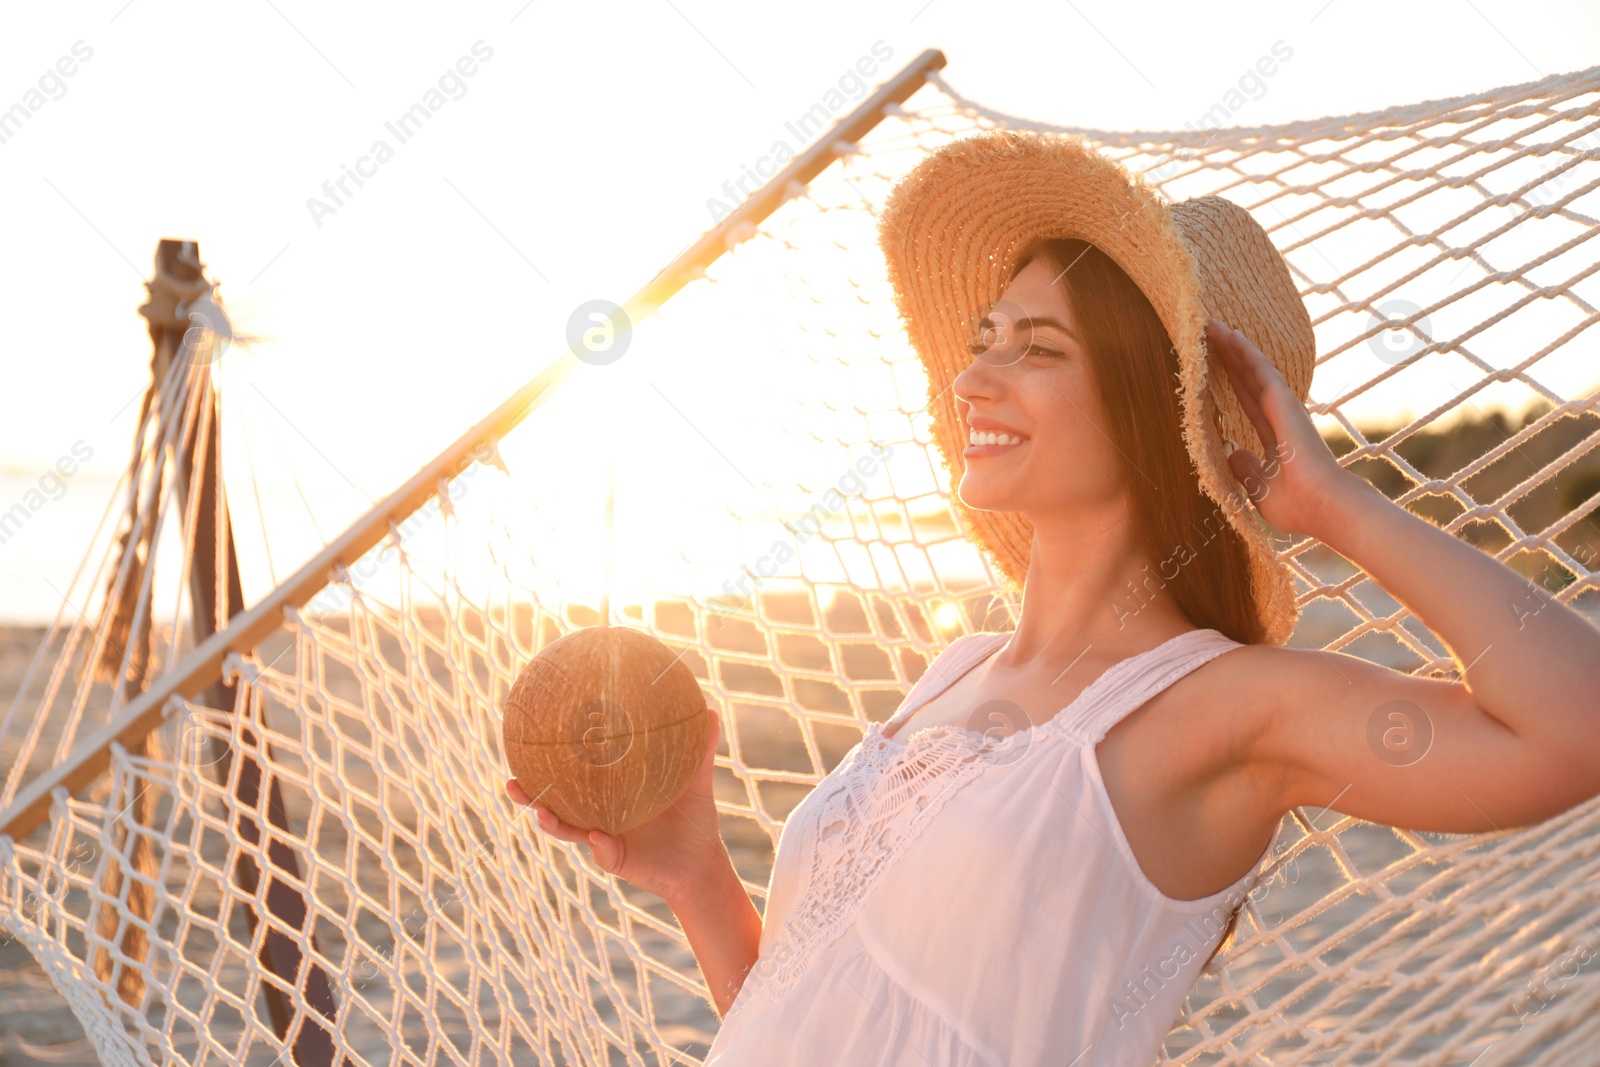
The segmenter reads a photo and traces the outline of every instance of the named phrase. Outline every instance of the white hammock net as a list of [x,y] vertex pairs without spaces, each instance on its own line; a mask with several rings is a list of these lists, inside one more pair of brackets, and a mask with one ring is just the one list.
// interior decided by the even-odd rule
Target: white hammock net
[[[431,469],[451,473],[374,516],[383,539],[277,589],[269,619],[235,617],[210,668],[188,659],[187,593],[159,614],[146,572],[135,602],[154,627],[140,685],[93,682],[105,632],[72,609],[51,631],[1,730],[5,810],[148,690],[163,712],[147,743],[110,745],[109,770],[72,794],[55,788],[44,823],[0,840],[0,923],[38,959],[107,1063],[178,1063],[657,1064],[701,1062],[718,1021],[681,929],[662,901],[600,872],[584,848],[548,839],[502,796],[501,705],[520,666],[557,635],[598,622],[603,595],[615,621],[650,631],[683,655],[726,724],[716,763],[724,838],[759,908],[783,818],[959,633],[1012,628],[1017,607],[986,560],[959,535],[926,422],[926,381],[899,328],[874,240],[874,217],[893,181],[937,145],[992,125],[1051,129],[974,106],[937,73],[753,228],[730,226],[730,250],[634,329],[622,359],[578,367],[480,442],[461,443]],[[1079,130],[1176,199],[1215,192],[1248,207],[1282,250],[1312,314],[1319,354],[1310,407],[1342,462],[1530,578],[1529,609],[1552,597],[1600,619],[1597,369],[1595,350],[1600,67],[1466,98],[1273,127],[1154,133]],[[1472,837],[1408,832],[1313,809],[1290,812],[1229,946],[1202,976],[1165,1044],[1161,1062],[1221,1064],[1590,1064],[1600,1035],[1600,802],[1526,829]],[[1282,547],[1302,592],[1295,647],[1344,650],[1405,671],[1455,670],[1438,639],[1359,571],[1309,538]],[[125,519],[152,533],[152,553],[184,560],[199,520],[167,484],[151,486],[163,442],[142,442]],[[170,377],[159,403],[180,435],[211,417],[212,366],[199,361]],[[72,601],[84,606],[130,568],[109,551],[89,562]],[[886,458],[870,475],[853,473],[877,441]],[[239,777],[253,763],[266,783],[252,794]]]

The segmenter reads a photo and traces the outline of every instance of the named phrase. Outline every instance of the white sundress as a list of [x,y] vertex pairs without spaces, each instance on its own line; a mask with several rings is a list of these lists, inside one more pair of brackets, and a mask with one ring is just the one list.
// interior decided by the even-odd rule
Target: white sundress
[[884,736],[944,687],[1007,642],[1010,632],[965,634],[941,651],[886,724],[869,723],[865,736],[792,812],[779,837],[756,961],[706,1054],[706,1067],[778,1067],[846,1064],[852,1067],[1079,1067],[1151,1064],[1235,907],[1262,871],[1271,843],[1250,871],[1224,890],[1190,901],[1165,897],[1139,869],[1105,791],[1094,747],[1114,724],[1181,676],[1240,644],[1210,628],[1191,630],[1113,665],[1051,720],[998,738],[950,724],[921,729],[901,740]]

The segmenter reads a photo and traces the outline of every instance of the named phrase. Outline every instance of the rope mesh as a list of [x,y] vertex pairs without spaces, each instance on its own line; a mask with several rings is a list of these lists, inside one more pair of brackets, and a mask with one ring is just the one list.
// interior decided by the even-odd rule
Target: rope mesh
[[[174,698],[142,753],[114,746],[110,773],[76,798],[57,790],[46,824],[19,842],[0,836],[0,919],[46,969],[107,1064],[291,1062],[261,994],[274,985],[302,1017],[319,1009],[263,962],[277,930],[327,973],[337,1011],[332,1046],[355,1062],[623,1064],[699,1063],[717,1025],[708,994],[676,920],[659,899],[604,875],[581,848],[547,839],[502,797],[501,707],[519,667],[556,636],[600,621],[595,604],[679,650],[724,718],[716,785],[729,852],[760,906],[782,820],[875,721],[886,719],[938,650],[964,631],[1010,629],[1018,611],[991,565],[959,534],[927,427],[925,377],[899,329],[873,237],[875,215],[894,179],[948,140],[993,125],[1057,129],[980,108],[937,75],[817,177],[634,332],[623,359],[581,370],[414,511],[385,515],[389,538],[286,612],[276,633],[222,665],[234,706]],[[1593,344],[1600,139],[1600,67],[1476,96],[1282,126],[1154,133],[1081,132],[1176,199],[1216,192],[1248,207],[1282,250],[1312,314],[1320,352],[1310,407],[1345,465],[1530,578],[1530,607],[1555,598],[1599,619],[1600,417]],[[1599,1019],[1600,801],[1530,828],[1486,835],[1421,834],[1303,808],[1288,814],[1232,944],[1201,977],[1162,1052],[1172,1064],[1577,1064],[1590,1062]],[[96,633],[75,610],[54,627],[0,731],[4,804],[128,703],[124,686],[95,681]],[[1297,538],[1279,553],[1298,577],[1303,614],[1293,646],[1343,650],[1407,672],[1454,671],[1437,638],[1363,574],[1310,538]],[[154,609],[148,576],[135,601],[155,621],[145,673],[155,679],[188,647]],[[132,512],[183,540],[195,534],[157,480]],[[271,907],[272,872],[285,851],[296,857],[303,920]],[[214,381],[199,363],[174,375],[163,402],[181,413]],[[237,777],[252,760],[281,791],[280,819],[265,788],[245,807]],[[615,516],[607,528],[602,485],[615,461]],[[240,888],[240,865],[262,872],[252,893]]]

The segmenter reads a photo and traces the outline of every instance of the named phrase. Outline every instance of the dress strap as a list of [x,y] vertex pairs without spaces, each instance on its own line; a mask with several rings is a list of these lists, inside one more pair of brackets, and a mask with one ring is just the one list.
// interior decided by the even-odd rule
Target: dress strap
[[1083,741],[1096,745],[1116,723],[1183,676],[1219,655],[1243,644],[1210,627],[1184,632],[1155,647],[1116,663],[1092,683],[1090,688],[1096,691],[1086,707],[1067,724],[1068,731]]
[[891,731],[928,701],[930,691],[941,693],[990,651],[1010,635],[1006,632],[979,631],[958,636],[937,653],[917,681],[912,684],[895,713],[883,723],[883,730]]

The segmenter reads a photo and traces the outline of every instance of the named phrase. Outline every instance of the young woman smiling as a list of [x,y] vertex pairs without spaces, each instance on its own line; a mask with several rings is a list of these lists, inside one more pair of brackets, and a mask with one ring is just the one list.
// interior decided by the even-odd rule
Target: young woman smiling
[[[722,846],[710,784],[717,722],[698,779],[655,821],[615,838],[538,818],[549,834],[589,844],[602,868],[662,896],[678,915],[724,1019],[707,1064],[1149,1064],[1201,968],[1226,936],[1289,808],[1308,805],[1420,831],[1473,832],[1529,825],[1600,793],[1600,630],[1490,557],[1398,506],[1335,461],[1304,408],[1315,351],[1308,317],[1280,256],[1245,210],[1215,196],[1173,204],[1076,137],[993,131],[934,152],[894,189],[879,230],[902,318],[928,374],[930,411],[965,529],[1023,594],[1014,630],[966,634],[941,651],[887,723],[869,723],[864,738],[790,815],[779,839],[765,916],[758,916]],[[1337,652],[1287,647],[1297,612],[1292,574],[1274,555],[1274,531],[1313,536],[1361,567],[1441,638],[1463,670],[1461,681],[1416,677]]]

